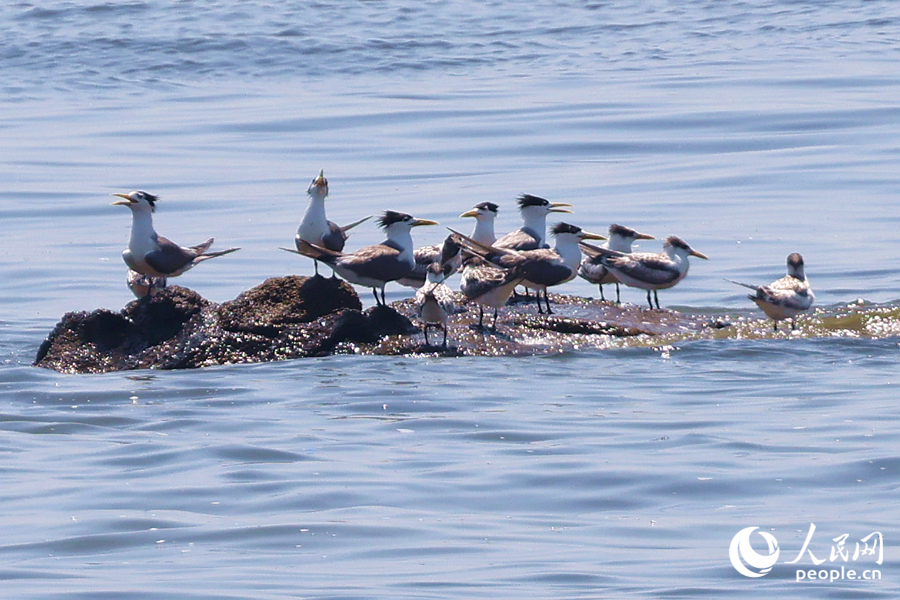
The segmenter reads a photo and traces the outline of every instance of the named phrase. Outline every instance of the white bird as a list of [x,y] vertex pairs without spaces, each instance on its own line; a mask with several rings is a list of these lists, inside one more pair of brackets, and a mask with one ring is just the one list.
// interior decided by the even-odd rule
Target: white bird
[[153,295],[166,287],[167,283],[166,277],[155,277],[141,274],[129,268],[127,272],[127,285],[137,299],[141,299]]
[[[326,263],[339,275],[351,283],[372,288],[377,304],[385,304],[385,287],[387,282],[396,281],[407,275],[414,268],[413,243],[411,232],[412,227],[428,225],[438,225],[436,221],[415,218],[408,214],[387,210],[378,220],[380,227],[387,233],[387,239],[378,244],[362,248],[352,253],[346,253],[332,250],[301,240],[297,251],[286,248],[281,249],[291,252],[297,253]],[[377,292],[378,288],[381,292],[380,300]]]
[[[602,301],[605,300],[603,289],[604,284],[616,283],[616,304],[620,303],[619,279],[602,264],[602,255],[594,257],[586,256],[582,261],[578,270],[578,275],[589,282],[598,285]],[[651,240],[656,238],[650,235],[640,233],[631,228],[616,224],[611,224],[608,233],[609,240],[600,247],[624,253],[631,253],[633,243],[637,240]]]
[[549,247],[546,243],[546,218],[549,213],[569,213],[573,212],[564,207],[572,206],[566,203],[553,203],[543,198],[523,193],[517,200],[523,222],[522,227],[503,236],[492,244],[494,247],[517,250],[530,250]]
[[[444,267],[449,267],[447,278],[457,272],[462,265],[463,258],[459,251],[459,245],[453,241],[452,236],[448,236],[443,243],[417,248],[414,253],[416,264],[411,274],[398,281],[400,284],[417,288],[424,284],[426,279],[426,271],[433,262],[438,262]],[[494,229],[494,222],[498,209],[496,204],[489,202],[483,202],[459,216],[476,218],[475,230],[472,235],[473,239],[489,244],[495,240]]]
[[518,268],[529,286],[538,289],[538,313],[543,314],[541,303],[541,292],[543,292],[547,313],[552,315],[547,288],[568,282],[575,277],[581,260],[581,252],[579,242],[586,239],[605,240],[604,236],[583,230],[579,227],[565,223],[558,223],[551,229],[556,241],[553,249],[543,248],[522,251],[486,246],[460,234],[463,244],[468,250],[501,267]]
[[123,253],[123,259],[129,268],[143,275],[154,277],[174,277],[180,275],[201,262],[239,250],[235,248],[214,252],[206,252],[215,239],[211,238],[199,245],[188,247],[182,247],[156,233],[153,226],[152,217],[158,197],[143,191],[133,191],[127,194],[112,194],[122,199],[111,204],[128,206],[132,213],[132,222],[131,235],[128,247]]
[[450,269],[449,265],[442,266],[437,261],[428,266],[426,277],[428,281],[418,289],[414,300],[417,307],[418,318],[423,321],[426,346],[430,344],[428,338],[428,330],[431,325],[443,330],[443,341],[442,345],[445,349],[447,345],[447,332],[449,315],[456,313],[456,308],[451,290],[443,283]]
[[755,291],[755,294],[749,294],[748,298],[754,301],[765,314],[774,321],[774,330],[777,331],[779,320],[791,319],[791,329],[795,329],[795,316],[810,309],[815,299],[813,292],[805,275],[803,257],[798,253],[792,253],[787,258],[787,275],[767,285],[755,286],[731,280],[728,281]]
[[[307,191],[309,198],[309,203],[297,231],[294,242],[299,250],[301,240],[316,245],[335,251],[342,251],[348,236],[348,231],[353,228],[371,218],[371,215],[344,226],[339,226],[326,218],[325,200],[329,192],[328,182],[324,175],[324,169],[319,174],[312,182]],[[314,261],[315,273],[318,276],[318,261]]]
[[602,264],[623,283],[628,286],[646,290],[648,302],[652,310],[651,291],[656,302],[656,308],[660,309],[657,292],[660,289],[667,289],[673,287],[687,275],[689,267],[688,256],[694,256],[704,259],[709,257],[692,249],[686,242],[675,236],[670,236],[665,239],[662,253],[624,253],[583,243],[580,248],[590,257],[602,257]]

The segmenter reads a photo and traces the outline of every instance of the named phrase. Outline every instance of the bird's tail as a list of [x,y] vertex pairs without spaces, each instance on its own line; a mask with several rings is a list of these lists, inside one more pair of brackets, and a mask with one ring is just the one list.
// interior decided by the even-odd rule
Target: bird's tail
[[732,280],[726,278],[725,280],[731,283],[753,290],[758,290],[759,286],[756,286],[736,281]]
[[302,255],[315,260],[319,260],[328,264],[333,263],[335,259],[342,255],[342,252],[333,251],[317,245],[312,244],[304,240],[297,240],[297,250],[283,247],[279,249],[293,253]]
[[454,235],[450,236],[451,241],[468,251],[486,260],[499,266],[508,267],[516,262],[515,258],[521,255],[514,250],[500,248],[479,242],[465,235],[450,228],[447,229]]
[[578,243],[584,254],[591,258],[616,257],[624,256],[627,254],[621,252],[601,247],[582,241]]
[[372,214],[363,218],[344,226],[340,227],[340,229],[344,234],[351,229],[357,226],[366,221],[372,217]]
[[194,261],[195,264],[203,261],[218,257],[235,252],[242,248],[235,247],[224,250],[212,252],[204,253],[197,257]]

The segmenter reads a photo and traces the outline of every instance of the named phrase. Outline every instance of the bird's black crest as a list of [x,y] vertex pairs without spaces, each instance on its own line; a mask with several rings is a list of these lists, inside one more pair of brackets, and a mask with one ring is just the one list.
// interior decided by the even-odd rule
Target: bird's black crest
[[638,235],[637,231],[628,227],[617,224],[611,224],[608,231],[610,235],[618,235],[625,238],[634,237]]
[[411,215],[390,210],[386,210],[378,220],[379,226],[384,229],[395,223],[406,221],[410,221],[414,218]]
[[520,209],[532,206],[549,206],[550,202],[546,199],[528,194],[524,194],[519,197],[517,201],[519,205]]
[[551,231],[554,236],[565,233],[576,234],[580,233],[582,230],[581,228],[564,222],[561,222],[554,225]]
[[482,210],[486,210],[496,214],[498,213],[499,207],[497,204],[490,202],[483,202],[476,205],[475,208]]
[[141,190],[136,192],[136,195],[144,198],[148,203],[151,207],[151,211],[155,211],[156,203],[160,198],[157,196]]

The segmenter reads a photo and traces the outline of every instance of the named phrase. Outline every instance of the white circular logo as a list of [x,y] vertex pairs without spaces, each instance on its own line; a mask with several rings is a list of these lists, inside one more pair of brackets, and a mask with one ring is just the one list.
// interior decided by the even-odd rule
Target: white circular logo
[[768,547],[768,554],[764,555],[756,552],[750,545],[750,536],[759,527],[748,527],[738,532],[731,541],[729,552],[730,559],[735,569],[744,576],[754,578],[763,576],[769,573],[776,562],[780,552],[777,540],[773,535],[763,531],[757,532],[766,540]]

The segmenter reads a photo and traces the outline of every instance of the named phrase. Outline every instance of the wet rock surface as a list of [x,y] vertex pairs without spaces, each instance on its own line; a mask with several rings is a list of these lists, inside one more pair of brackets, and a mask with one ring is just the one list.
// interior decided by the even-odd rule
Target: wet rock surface
[[145,368],[182,369],[224,364],[265,362],[338,353],[371,354],[433,353],[447,355],[517,355],[551,352],[587,346],[604,347],[611,338],[658,334],[667,331],[704,328],[704,322],[668,311],[649,311],[563,296],[553,296],[559,315],[535,315],[533,305],[502,308],[497,330],[477,329],[477,308],[462,308],[451,320],[447,347],[427,346],[415,319],[415,307],[411,300],[364,310],[353,287],[338,279],[293,276],[270,279],[225,304],[215,304],[186,288],[170,286],[152,296],[131,302],[119,312],[103,309],[65,314],[40,348],[34,365],[68,373],[94,373]]
[[[348,283],[332,278],[290,276],[270,279],[230,301],[216,305],[188,289],[173,285],[148,298],[132,302],[119,312],[103,309],[65,314],[40,348],[34,365],[68,373],[93,373],[137,369],[184,369],[226,364],[264,362],[334,354],[470,356],[513,356],[628,347],[660,347],[683,340],[836,337],[886,337],[900,335],[900,307],[859,303],[817,310],[799,320],[797,329],[772,330],[771,322],[754,316],[735,317],[650,309],[642,306],[551,294],[553,315],[539,315],[534,304],[521,303],[500,309],[496,330],[478,327],[478,307],[465,307],[458,296],[459,311],[450,317],[447,346],[425,344],[412,299],[363,310],[358,295]],[[492,323],[492,314],[485,314],[484,323]],[[430,340],[443,339],[436,332]]]

